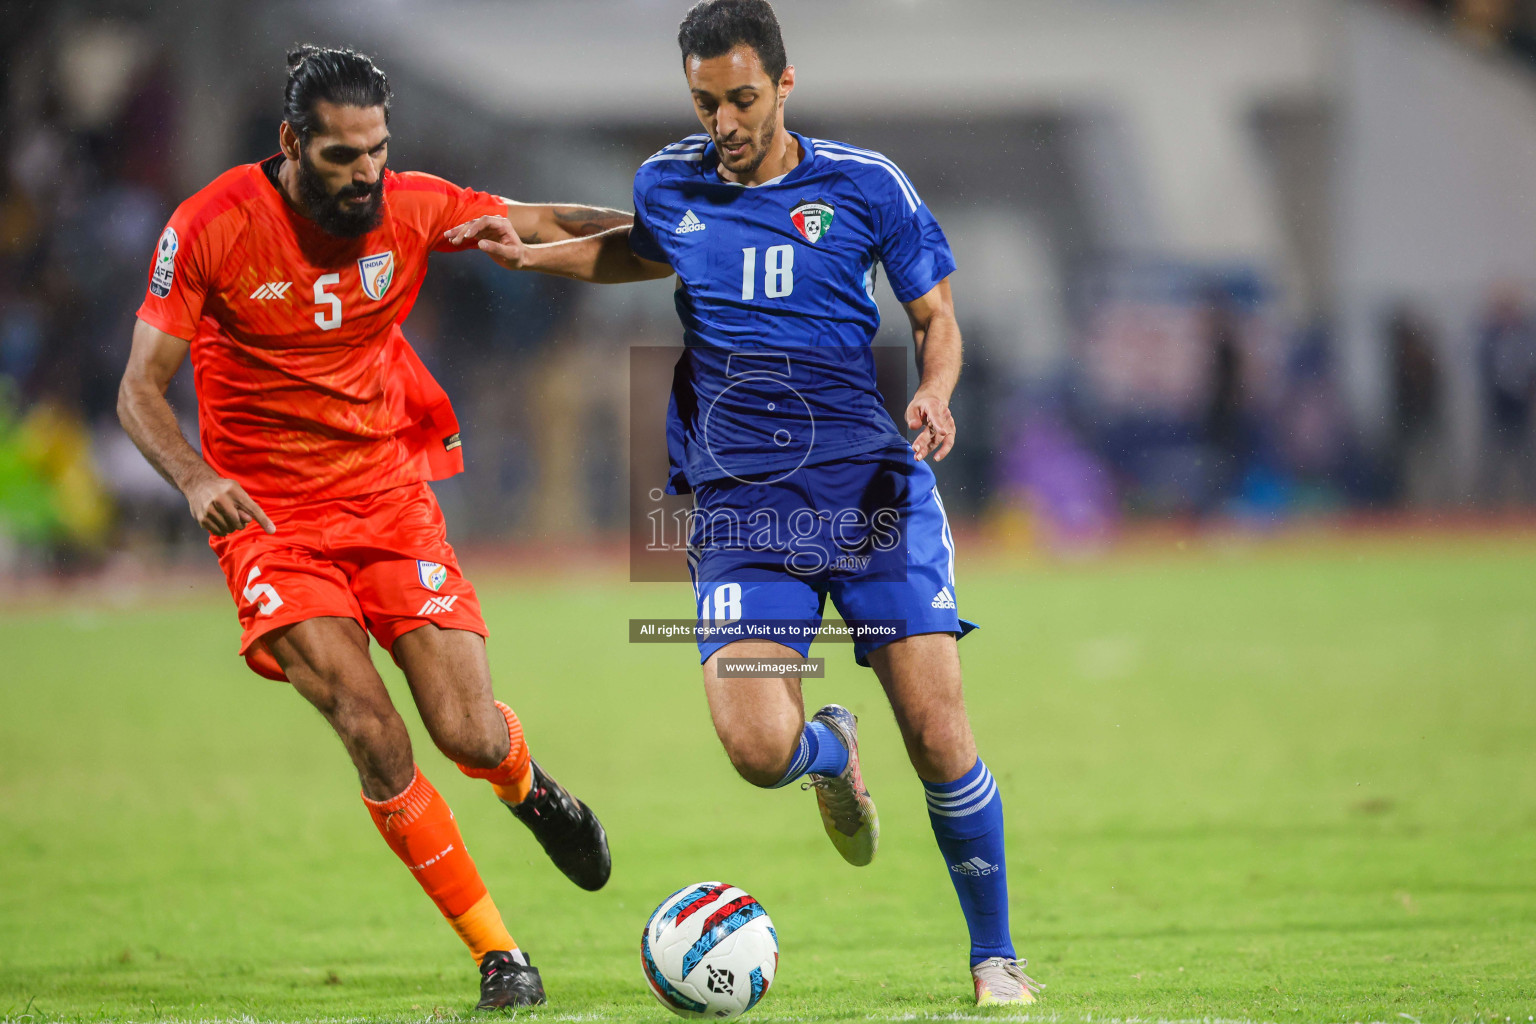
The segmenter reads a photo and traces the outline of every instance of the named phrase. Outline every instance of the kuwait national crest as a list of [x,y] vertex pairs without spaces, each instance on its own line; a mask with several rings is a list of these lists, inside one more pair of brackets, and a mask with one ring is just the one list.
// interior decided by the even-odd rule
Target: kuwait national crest
[[829,232],[832,223],[834,212],[833,208],[820,199],[812,201],[802,201],[790,211],[792,221],[803,236],[814,245]]
[[447,580],[448,572],[445,566],[439,563],[418,560],[418,573],[421,584],[428,589],[435,591],[439,590]]
[[368,297],[376,301],[382,299],[392,283],[394,264],[394,258],[392,250],[364,257],[358,260],[361,281],[363,290]]

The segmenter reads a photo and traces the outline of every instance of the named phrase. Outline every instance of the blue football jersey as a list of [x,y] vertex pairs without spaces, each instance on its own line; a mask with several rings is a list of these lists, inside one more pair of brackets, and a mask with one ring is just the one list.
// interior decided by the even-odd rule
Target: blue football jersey
[[956,268],[944,233],[903,172],[890,160],[872,151],[795,134],[804,154],[800,164],[780,178],[751,188],[725,181],[718,174],[718,156],[707,136],[699,133],[668,146],[643,163],[636,173],[631,247],[638,256],[670,265],[677,272],[676,307],[684,328],[685,353],[676,370],[667,424],[671,472],[668,490],[680,494],[705,481],[787,473],[794,469],[905,443],[904,434],[885,410],[877,387],[872,344],[880,320],[873,294],[880,264],[899,302],[916,300]]

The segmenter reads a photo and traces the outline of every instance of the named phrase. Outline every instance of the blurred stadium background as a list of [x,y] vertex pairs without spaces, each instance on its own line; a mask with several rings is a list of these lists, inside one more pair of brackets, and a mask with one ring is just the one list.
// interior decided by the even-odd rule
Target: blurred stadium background
[[[883,150],[907,169],[949,232],[961,267],[955,283],[970,363],[956,399],[962,442],[941,475],[955,517],[999,541],[1026,546],[1096,545],[1146,521],[1256,525],[1382,513],[1410,516],[1526,515],[1536,498],[1530,417],[1536,371],[1536,4],[1526,0],[1251,0],[1238,4],[1201,0],[784,0],[778,5],[800,84],[789,108],[793,128]],[[632,168],[657,147],[694,129],[671,40],[683,0],[440,3],[75,0],[0,4],[4,23],[0,155],[0,578],[207,559],[183,501],[150,470],[115,423],[114,396],[155,238],[174,204],[226,167],[274,152],[283,52],[297,40],[351,45],[376,55],[396,86],[391,162],[525,200],[589,201],[628,209]],[[619,539],[626,519],[628,347],[677,341],[668,287],[595,288],[503,273],[478,257],[439,257],[406,331],[453,396],[466,429],[468,473],[438,487],[459,540],[491,545]],[[171,396],[195,439],[195,403],[186,371]],[[891,305],[882,342],[911,347],[899,309]]]
[[[955,399],[961,444],[938,472],[961,538],[963,608],[987,625],[963,650],[976,733],[1008,795],[1015,925],[1056,1020],[1527,1021],[1536,1002],[1536,759],[1536,453],[1536,0],[775,0],[798,76],[790,127],[883,150],[907,169],[952,239],[969,365]],[[195,0],[0,2],[0,1021],[456,1019],[469,992],[462,952],[366,825],[340,748],[308,705],[250,675],[235,654],[238,628],[201,530],[116,425],[115,395],[156,239],[175,204],[228,166],[274,153],[284,54],[295,41],[350,45],[374,54],[395,84],[391,163],[513,197],[629,206],[633,167],[694,128],[672,36],[688,0]],[[882,874],[821,873],[831,854],[806,803],[739,783],[712,740],[689,649],[624,643],[629,618],[690,613],[688,589],[623,582],[631,464],[631,388],[629,351],[679,341],[668,286],[600,288],[508,274],[473,254],[437,256],[406,332],[456,401],[469,471],[436,486],[467,569],[486,602],[493,672],[560,776],[604,813],[622,869],[598,898],[560,886],[480,787],[427,756],[476,856],[572,1019],[660,1019],[633,966],[640,914],[691,877],[748,879],[784,934],[786,974],[762,1020],[956,1018],[968,1000],[954,973],[965,935],[933,856],[924,809],[877,686],[836,647],[817,690],[864,715],[864,764],[882,788]],[[677,829],[675,786],[681,778],[718,831]],[[885,290],[885,344],[911,349],[904,316]],[[195,440],[195,400],[185,371],[170,396]],[[410,694],[378,655],[402,709]]]

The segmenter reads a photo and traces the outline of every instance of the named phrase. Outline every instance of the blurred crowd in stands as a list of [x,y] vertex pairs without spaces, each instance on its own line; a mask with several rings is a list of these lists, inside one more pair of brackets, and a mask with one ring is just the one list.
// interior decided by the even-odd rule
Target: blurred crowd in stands
[[[1493,286],[1477,323],[1450,323],[1410,300],[1382,312],[1380,341],[1390,370],[1390,426],[1385,440],[1352,420],[1326,324],[1285,324],[1254,282],[1185,273],[1150,300],[1136,288],[1099,290],[1074,327],[1079,364],[1066,388],[988,378],[984,347],[955,401],[967,449],[948,469],[971,520],[1065,537],[1099,537],[1128,515],[1271,519],[1307,510],[1536,503],[1536,467],[1531,422],[1536,393],[1536,320],[1531,297],[1514,284]],[[140,61],[110,89],[85,90],[68,81],[68,62],[18,29],[3,45],[0,115],[0,568],[91,566],[119,551],[189,552],[202,542],[182,500],[140,457],[115,423],[116,390],[156,238],[183,190],[175,166],[178,95],[165,56]],[[486,260],[438,260],[407,331],[454,396],[462,418],[487,439],[465,479],[451,484],[470,536],[523,540],[559,530],[615,531],[623,526],[626,363],[573,327],[579,287],[499,273]],[[1475,350],[1485,427],[1476,493],[1456,493],[1449,480],[1445,423],[1446,353]],[[1536,1],[1425,3],[1475,36],[1536,57]],[[185,370],[169,395],[194,443],[196,405]],[[270,153],[275,132],[266,105],[254,119],[247,159]],[[675,326],[628,324],[626,341],[672,342]],[[1444,344],[1472,334],[1476,344]]]
[[1397,6],[1424,12],[1444,22],[1473,44],[1486,49],[1504,49],[1531,63],[1536,65],[1536,0],[1392,0]]
[[[37,50],[25,48],[26,26],[14,24],[3,50],[4,104],[0,109],[0,370],[0,567],[32,556],[77,561],[95,559],[115,541],[120,523],[139,523],[174,537],[181,524],[136,515],[135,506],[151,493],[160,509],[163,485],[113,425],[118,377],[127,355],[132,317],[144,290],[145,259],[168,215],[176,101],[164,63],[145,65],[108,95],[76,95]],[[181,409],[192,410],[182,378],[173,397]]]

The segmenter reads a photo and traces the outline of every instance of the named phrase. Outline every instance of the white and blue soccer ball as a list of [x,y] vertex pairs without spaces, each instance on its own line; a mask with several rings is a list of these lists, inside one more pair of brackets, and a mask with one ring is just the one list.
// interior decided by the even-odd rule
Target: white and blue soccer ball
[[663,1005],[684,1018],[730,1019],[750,1009],[759,1002],[773,982],[778,962],[778,941],[770,919],[756,899],[742,889],[720,882],[704,882],[684,887],[661,903],[646,922],[641,944],[642,969],[650,990]]

